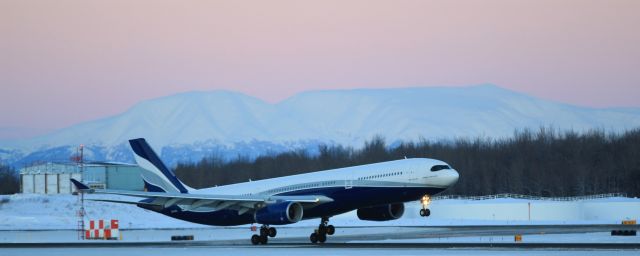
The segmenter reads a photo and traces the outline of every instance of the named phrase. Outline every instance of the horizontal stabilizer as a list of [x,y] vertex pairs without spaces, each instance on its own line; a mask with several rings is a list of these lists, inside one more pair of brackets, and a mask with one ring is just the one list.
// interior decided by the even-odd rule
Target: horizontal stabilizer
[[86,185],[72,178],[70,180],[76,188],[77,191],[81,193],[93,193],[94,191],[94,189],[92,189]]
[[149,203],[138,201],[139,202],[131,201],[112,200],[104,199],[85,199],[85,200],[102,202],[117,203],[128,204],[139,205],[158,206],[160,206],[157,204]]

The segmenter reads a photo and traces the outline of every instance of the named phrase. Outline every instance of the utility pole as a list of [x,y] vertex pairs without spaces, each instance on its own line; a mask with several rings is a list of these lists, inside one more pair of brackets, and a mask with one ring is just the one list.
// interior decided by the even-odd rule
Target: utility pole
[[[86,214],[84,207],[84,193],[80,191],[76,191],[77,194],[78,192],[79,198],[80,208],[77,213],[78,221],[78,228],[77,226],[78,232],[78,240],[84,240],[86,239],[85,234],[85,229],[84,218]],[[81,144],[79,148],[79,158],[78,165],[80,172],[82,178],[84,176],[83,167],[83,147],[85,147]]]

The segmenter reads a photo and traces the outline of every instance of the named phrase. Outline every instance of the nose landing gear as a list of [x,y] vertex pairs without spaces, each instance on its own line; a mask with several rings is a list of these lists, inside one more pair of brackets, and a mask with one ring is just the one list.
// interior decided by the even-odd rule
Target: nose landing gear
[[315,244],[319,242],[322,243],[326,242],[327,236],[328,235],[333,235],[335,232],[335,227],[332,225],[328,225],[329,218],[328,217],[324,217],[321,219],[321,223],[318,228],[309,237],[311,242]]
[[430,211],[428,208],[429,204],[431,203],[431,199],[430,195],[424,195],[421,199],[422,208],[419,212],[420,216],[425,217],[431,216],[430,215]]

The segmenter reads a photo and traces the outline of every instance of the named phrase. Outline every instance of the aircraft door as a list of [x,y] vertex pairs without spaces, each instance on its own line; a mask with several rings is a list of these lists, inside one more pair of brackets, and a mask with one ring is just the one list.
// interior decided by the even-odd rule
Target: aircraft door
[[345,189],[351,189],[353,186],[353,180],[349,179],[346,179],[345,182]]

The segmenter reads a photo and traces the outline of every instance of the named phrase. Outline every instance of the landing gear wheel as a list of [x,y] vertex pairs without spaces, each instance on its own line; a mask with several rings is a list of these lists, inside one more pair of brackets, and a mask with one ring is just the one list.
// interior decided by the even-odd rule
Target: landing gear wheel
[[317,232],[319,234],[326,234],[326,226],[324,224],[320,224],[318,227]]
[[318,229],[314,231],[315,232],[310,235],[310,240],[313,244],[318,242],[322,243],[326,242],[327,238],[327,235],[333,235],[335,232],[335,227],[332,225],[328,225],[329,219],[328,217],[322,217],[321,219],[321,223],[319,224]]
[[261,237],[255,234],[251,237],[251,242],[254,246],[255,245],[259,244],[261,239],[259,238]]
[[276,229],[272,227],[271,228],[267,225],[262,225],[261,229],[260,227],[259,235],[255,234],[251,237],[251,241],[253,245],[260,244],[267,244],[268,242],[268,237],[275,237],[276,233]]
[[260,239],[260,244],[264,244],[263,245],[268,243],[268,236],[261,236],[259,237]]
[[425,217],[431,216],[430,215],[430,210],[429,209],[425,209]]
[[421,209],[419,212],[419,213],[421,217],[425,217],[426,216],[426,212],[425,209]]
[[335,227],[332,225],[328,225],[326,229],[326,233],[329,235],[333,235],[335,232]]
[[327,238],[326,234],[321,234],[317,237],[318,241],[318,242],[323,243],[325,243]]

